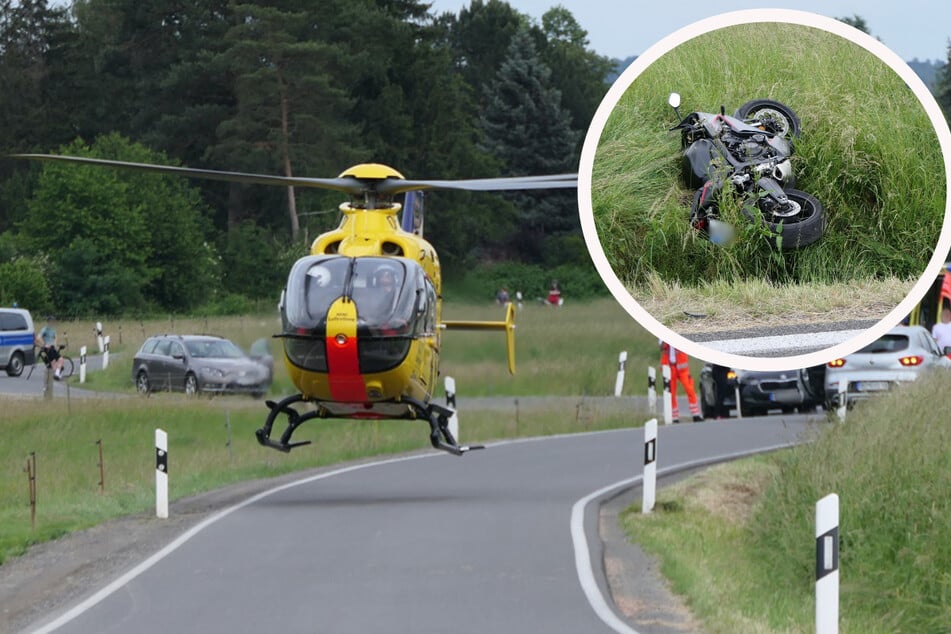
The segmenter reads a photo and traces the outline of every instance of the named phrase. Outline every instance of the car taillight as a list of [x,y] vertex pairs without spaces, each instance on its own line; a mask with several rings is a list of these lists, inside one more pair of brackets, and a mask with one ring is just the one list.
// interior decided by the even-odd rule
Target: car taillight
[[920,365],[923,361],[923,357],[915,355],[916,356],[909,356],[903,357],[899,359],[899,363],[903,366],[907,367]]
[[836,368],[843,367],[847,361],[843,358],[838,358],[827,363],[828,367]]

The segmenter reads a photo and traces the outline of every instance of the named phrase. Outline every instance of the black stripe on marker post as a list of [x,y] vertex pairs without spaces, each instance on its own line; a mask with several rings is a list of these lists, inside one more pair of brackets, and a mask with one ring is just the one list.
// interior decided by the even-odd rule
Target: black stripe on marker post
[[645,466],[650,464],[656,461],[656,438],[654,438],[649,441],[645,443],[644,462]]
[[156,470],[168,474],[168,453],[160,448],[156,447]]
[[818,581],[839,569],[839,528],[836,526],[820,536],[816,538],[816,580]]

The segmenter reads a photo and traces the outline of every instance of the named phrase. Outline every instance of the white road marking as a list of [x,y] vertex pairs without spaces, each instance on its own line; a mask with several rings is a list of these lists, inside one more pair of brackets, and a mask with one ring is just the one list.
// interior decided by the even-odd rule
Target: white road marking
[[[593,570],[584,523],[585,510],[588,504],[618,490],[635,484],[641,481],[643,476],[639,475],[604,487],[587,495],[579,500],[573,505],[570,522],[570,526],[575,554],[576,572],[583,590],[593,610],[603,622],[619,634],[640,634],[619,618],[601,593]],[[683,463],[658,470],[657,477],[676,472],[732,460],[770,451],[791,447],[795,443],[784,443],[758,449],[721,455]]]
[[844,342],[866,331],[864,328],[857,330],[846,330],[746,338],[729,339],[716,341],[703,342],[703,345],[715,350],[734,354],[749,355],[768,353],[781,355],[784,351],[808,349],[813,350],[824,349]]
[[[373,467],[435,457],[446,457],[441,453],[429,453],[383,460],[341,468],[287,483],[259,493],[242,502],[221,511],[203,520],[148,558],[60,616],[32,631],[32,634],[48,634],[78,617],[104,600],[161,561],[207,527],[235,512],[273,494],[302,485],[340,475]],[[577,575],[588,602],[601,620],[619,634],[639,634],[616,615],[600,591],[593,571],[584,523],[585,507],[592,501],[620,488],[632,485],[641,480],[641,475],[605,486],[573,504],[570,523]],[[795,443],[785,443],[756,450],[727,454],[679,464],[658,470],[659,477],[673,472],[707,465],[792,446]],[[516,439],[494,443],[488,447],[582,436],[626,432],[629,428],[577,434],[564,434],[542,437]]]
[[200,522],[134,568],[130,570],[54,620],[33,631],[33,634],[47,634],[68,623],[93,607],[164,559],[204,529],[234,512],[252,504],[268,496],[294,487],[335,476],[367,468],[389,464],[439,456],[443,454],[424,454],[386,460],[347,467],[284,484],[252,496],[248,499],[211,516]]

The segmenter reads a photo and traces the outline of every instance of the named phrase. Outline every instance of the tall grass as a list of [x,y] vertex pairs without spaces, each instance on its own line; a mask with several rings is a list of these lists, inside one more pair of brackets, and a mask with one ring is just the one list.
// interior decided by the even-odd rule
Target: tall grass
[[[827,32],[799,25],[753,24],[733,26],[704,34],[677,47],[645,69],[621,98],[605,125],[593,166],[592,203],[600,240],[617,275],[628,283],[641,284],[655,271],[667,280],[693,286],[703,281],[763,278],[775,282],[823,283],[882,277],[918,278],[937,243],[944,215],[946,190],[942,157],[933,126],[914,94],[892,70],[863,48]],[[793,156],[798,188],[816,196],[825,208],[829,224],[822,241],[799,250],[782,252],[771,249],[759,233],[743,226],[735,243],[727,248],[709,243],[687,225],[692,193],[681,184],[679,134],[668,131],[677,119],[665,101],[672,90],[682,93],[682,112],[698,110],[716,113],[723,104],[730,115],[736,107],[753,98],[769,98],[788,104],[801,118],[803,131]]]
[[814,510],[816,501],[833,491],[840,496],[840,630],[845,633],[943,633],[951,631],[951,497],[951,432],[945,415],[951,403],[945,372],[939,371],[889,395],[857,406],[844,424],[829,424],[816,442],[712,471],[662,492],[653,518],[639,515],[639,508],[628,510],[624,521],[633,538],[661,557],[664,570],[711,632],[813,632],[815,571]]
[[[171,491],[174,499],[237,481],[270,476],[365,456],[429,448],[427,423],[420,421],[311,421],[296,432],[294,440],[312,440],[314,444],[283,454],[258,446],[254,434],[267,413],[263,403],[243,396],[187,399],[181,393],[141,397],[133,393],[130,362],[142,339],[157,332],[214,332],[244,344],[276,331],[276,318],[269,316],[105,322],[104,327],[114,342],[109,371],[90,373],[88,387],[108,392],[99,398],[4,399],[0,457],[0,559],[23,552],[30,545],[116,516],[147,511],[154,502],[154,427],[169,431]],[[625,394],[644,393],[644,368],[658,362],[657,342],[610,299],[580,304],[569,299],[563,308],[527,304],[518,317],[518,373],[512,378],[507,372],[502,334],[450,332],[443,337],[442,374],[456,377],[462,442],[470,443],[517,436],[530,436],[636,425],[646,418],[630,398],[604,403],[587,397],[613,395],[618,352],[629,351],[629,378]],[[503,310],[493,304],[463,306],[455,303],[446,305],[446,318],[501,319]],[[95,346],[91,322],[60,322],[60,334],[68,331],[74,354],[80,345]],[[32,451],[37,455],[37,528],[31,529],[26,462]],[[277,349],[273,398],[293,393]],[[106,493],[100,493],[97,440],[102,440]],[[497,397],[484,404],[465,402],[475,396]]]

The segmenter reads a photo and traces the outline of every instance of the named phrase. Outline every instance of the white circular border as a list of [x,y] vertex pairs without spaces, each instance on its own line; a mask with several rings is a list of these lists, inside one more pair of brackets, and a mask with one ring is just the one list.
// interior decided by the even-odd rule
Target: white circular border
[[831,360],[848,355],[880,337],[909,314],[924,295],[940,271],[951,248],[951,201],[946,194],[945,219],[936,249],[923,275],[903,301],[874,326],[847,341],[813,353],[782,357],[751,357],[719,351],[690,340],[663,325],[637,303],[611,268],[600,242],[595,224],[591,196],[592,173],[595,154],[605,125],[614,108],[633,81],[656,60],[680,44],[708,32],[735,25],[765,22],[784,22],[817,28],[845,38],[874,54],[900,76],[916,95],[935,127],[944,160],[946,189],[951,186],[951,132],[939,106],[924,83],[900,57],[876,39],[838,20],[803,11],[782,9],[754,9],[730,12],[704,19],[682,28],[659,41],[638,57],[619,77],[606,94],[594,116],[585,138],[580,159],[578,182],[578,200],[583,234],[596,268],[612,294],[631,316],[650,332],[692,356],[724,366],[754,370],[786,371],[824,364]]

